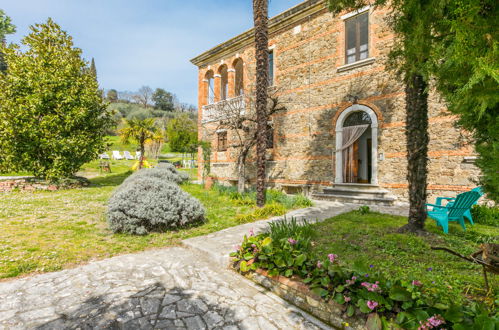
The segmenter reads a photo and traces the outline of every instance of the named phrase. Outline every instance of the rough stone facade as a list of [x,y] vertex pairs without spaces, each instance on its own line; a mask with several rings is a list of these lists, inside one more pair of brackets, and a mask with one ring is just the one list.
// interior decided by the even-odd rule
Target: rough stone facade
[[[386,69],[386,62],[394,37],[386,22],[387,10],[369,8],[369,58],[345,66],[345,19],[340,15],[336,16],[329,12],[321,0],[310,0],[290,9],[270,20],[270,47],[274,55],[274,84],[278,89],[280,102],[286,107],[286,111],[274,115],[272,119],[274,130],[274,147],[268,150],[269,156],[268,168],[269,184],[291,191],[299,191],[305,188],[318,191],[333,184],[335,180],[336,121],[342,113],[356,103],[372,109],[377,118],[377,185],[389,190],[403,201],[407,196],[405,130],[405,95],[400,80]],[[217,131],[219,127],[216,122],[206,122],[206,112],[221,100],[221,78],[220,69],[227,65],[228,71],[228,99],[235,97],[236,70],[233,63],[240,58],[244,63],[244,81],[245,99],[251,94],[255,74],[255,62],[252,35],[254,31],[250,30],[196,57],[192,61],[199,69],[199,117],[200,139],[212,141],[213,150],[210,171],[222,181],[233,182],[237,179],[235,161],[236,150],[232,148],[222,152],[217,151]],[[473,188],[480,171],[473,164],[474,152],[467,133],[455,127],[456,117],[449,113],[440,97],[435,93],[431,93],[429,101],[430,131],[430,156],[428,188],[430,200],[439,195],[447,195]],[[214,96],[214,105],[207,106],[209,90],[207,78],[213,76]],[[255,178],[251,163],[248,172],[250,181]],[[233,135],[228,131],[229,146]]]

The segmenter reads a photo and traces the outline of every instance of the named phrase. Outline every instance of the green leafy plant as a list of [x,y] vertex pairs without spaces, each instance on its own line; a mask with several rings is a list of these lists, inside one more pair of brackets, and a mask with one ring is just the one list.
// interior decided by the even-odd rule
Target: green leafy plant
[[362,206],[356,211],[360,214],[363,215],[367,214],[371,212],[369,206]]
[[243,273],[265,268],[270,276],[299,277],[310,289],[315,294],[327,301],[332,301],[345,306],[346,316],[352,316],[358,313],[368,314],[377,313],[376,319],[371,321],[385,328],[394,326],[410,329],[452,328],[463,329],[484,329],[499,322],[499,318],[493,311],[476,304],[469,305],[455,304],[452,300],[442,299],[438,292],[415,279],[409,281],[386,277],[372,266],[368,266],[361,262],[356,262],[350,265],[340,262],[340,257],[329,253],[325,259],[310,252],[310,239],[313,235],[310,227],[306,222],[301,229],[296,220],[288,223],[280,222],[271,225],[268,232],[256,236],[252,234],[245,236],[240,247],[232,255],[235,268]]
[[283,239],[287,239],[291,238],[296,240],[300,239],[309,241],[313,238],[314,232],[310,225],[306,220],[300,221],[293,217],[289,220],[285,218],[284,219],[272,222],[269,223],[269,234],[273,241],[279,241]]
[[474,222],[487,225],[499,227],[499,207],[496,206],[474,205],[471,211],[474,221]]
[[0,74],[0,171],[5,172],[27,171],[38,177],[51,180],[72,176],[86,163],[96,158],[99,152],[104,151],[106,130],[112,123],[112,114],[108,112],[95,76],[90,70],[88,64],[81,56],[82,50],[74,47],[72,38],[51,19],[45,23],[31,26],[31,33],[21,40],[21,44],[1,48],[7,69]]

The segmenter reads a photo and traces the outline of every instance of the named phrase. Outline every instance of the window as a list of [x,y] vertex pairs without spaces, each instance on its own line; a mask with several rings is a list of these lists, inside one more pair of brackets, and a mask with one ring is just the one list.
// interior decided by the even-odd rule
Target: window
[[244,70],[244,65],[242,60],[238,58],[235,62],[234,66],[235,70],[235,96],[239,96],[244,94],[244,82],[243,78]]
[[207,104],[211,104],[214,103],[214,77],[213,70],[212,72],[211,70],[207,72],[205,76],[206,88],[206,102]]
[[228,69],[226,65],[224,65],[219,69],[220,79],[220,100],[226,100],[228,96]]
[[218,151],[226,151],[227,149],[227,132],[225,131],[221,132],[218,132]]
[[266,144],[266,148],[268,149],[272,149],[274,146],[274,130],[272,124],[267,124],[267,129]]
[[346,43],[345,48],[346,64],[354,63],[354,62],[368,58],[368,12],[366,12],[348,19],[345,22],[345,28],[346,34],[345,39]]
[[269,53],[268,57],[269,69],[269,77],[268,75],[269,86],[273,86],[274,82],[274,54],[273,50],[270,50]]

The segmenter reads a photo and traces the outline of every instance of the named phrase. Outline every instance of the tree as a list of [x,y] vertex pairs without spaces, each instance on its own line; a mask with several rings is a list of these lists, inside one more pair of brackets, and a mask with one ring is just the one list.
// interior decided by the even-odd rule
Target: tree
[[133,96],[133,98],[136,102],[140,104],[145,108],[147,108],[150,104],[153,91],[152,90],[149,86],[143,86],[139,89],[138,94],[137,94]]
[[91,61],[90,69],[90,73],[95,77],[96,80],[97,78],[97,72],[94,58],[92,58]]
[[161,88],[157,88],[152,95],[152,101],[154,102],[155,108],[160,110],[167,111],[173,111],[174,109],[173,99],[173,95],[165,90]]
[[[5,35],[15,33],[16,29],[14,25],[11,22],[11,18],[7,16],[6,15],[4,11],[0,9],[0,47],[5,47],[6,43],[5,39]],[[4,56],[2,51],[0,48],[0,72],[6,70],[6,65],[4,61]]]
[[405,85],[406,103],[406,136],[407,158],[407,178],[409,186],[409,214],[408,223],[399,230],[414,232],[423,230],[426,217],[427,181],[428,145],[429,141],[428,128],[428,69],[431,50],[434,40],[430,27],[436,13],[441,9],[440,2],[428,0],[424,1],[416,0],[347,0],[339,1],[329,0],[329,5],[331,12],[338,13],[346,9],[353,10],[359,9],[367,5],[382,6],[389,6],[391,10],[388,20],[396,37],[395,42],[389,56],[389,67],[400,76]]
[[449,110],[454,113],[459,115],[459,125],[473,134],[475,148],[479,155],[477,166],[481,169],[482,175],[479,181],[489,198],[499,203],[499,66],[499,50],[497,20],[499,8],[496,0],[478,0],[458,1],[448,1],[442,13],[442,17],[435,19],[432,28],[439,41],[434,49],[432,73],[436,76],[437,88],[447,101]]
[[175,118],[171,119],[168,123],[166,132],[167,138],[171,151],[176,152],[188,152],[193,153],[197,146],[197,126],[196,122],[191,119],[185,114],[180,114]]
[[[216,113],[219,117],[217,121],[219,122],[217,129],[225,129],[230,132],[232,141],[229,145],[235,152],[238,182],[238,192],[245,192],[246,174],[246,168],[247,162],[253,149],[257,145],[258,135],[257,115],[255,111],[243,111],[243,101],[239,102],[225,102],[220,104],[217,109]],[[265,115],[268,119],[274,114],[285,110],[285,106],[280,101],[278,95],[278,90],[273,90],[273,92],[268,94],[268,101]],[[255,103],[253,98],[249,98],[245,101],[247,109],[253,109]]]
[[265,204],[266,176],[266,161],[265,157],[266,151],[267,129],[267,123],[268,119],[267,115],[268,79],[269,72],[268,55],[268,0],[253,0],[254,32],[255,38],[256,78],[256,108],[257,130],[256,146],[257,176],[256,184],[257,196],[257,205],[262,208]]
[[135,141],[139,146],[141,155],[139,161],[139,169],[143,168],[143,164],[145,153],[145,144],[148,139],[154,139],[156,131],[155,121],[151,118],[146,119],[125,119],[125,127],[120,130],[121,139],[124,144],[128,144],[131,139]]
[[110,102],[114,103],[118,101],[118,92],[114,89],[110,89],[107,93],[107,100]]
[[94,159],[105,147],[105,131],[112,123],[111,115],[101,97],[96,80],[89,72],[88,63],[81,58],[81,50],[73,46],[72,38],[51,19],[44,24],[37,24],[30,27],[31,33],[21,41],[23,51],[19,45],[12,45],[4,49],[7,70],[0,74],[0,148],[0,171],[28,171],[41,178],[54,179],[71,176],[84,164]]

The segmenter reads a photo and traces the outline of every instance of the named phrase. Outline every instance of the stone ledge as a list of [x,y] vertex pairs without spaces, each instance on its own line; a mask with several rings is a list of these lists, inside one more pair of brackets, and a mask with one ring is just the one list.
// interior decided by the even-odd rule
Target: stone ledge
[[307,285],[302,282],[296,277],[288,278],[280,275],[270,277],[267,271],[259,269],[254,272],[250,272],[242,275],[247,278],[264,287],[283,299],[318,318],[322,321],[336,328],[344,329],[347,322],[349,324],[348,328],[359,329],[363,330],[368,329],[366,325],[366,318],[362,315],[356,315],[349,317],[345,315],[345,306],[339,304],[333,301],[326,302],[322,298],[310,291]]
[[369,58],[352,63],[341,66],[337,68],[337,72],[344,72],[353,69],[368,65],[369,65],[375,62],[375,58],[374,57],[370,57],[372,58]]

